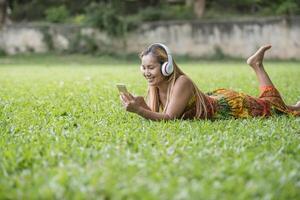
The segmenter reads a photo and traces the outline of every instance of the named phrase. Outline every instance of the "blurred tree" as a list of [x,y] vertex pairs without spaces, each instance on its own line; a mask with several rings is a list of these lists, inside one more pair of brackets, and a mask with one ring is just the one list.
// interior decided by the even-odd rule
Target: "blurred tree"
[[65,5],[60,5],[62,6],[55,7],[51,7],[45,10],[45,13],[47,21],[53,22],[56,23],[65,23],[69,16],[69,12]]
[[[11,18],[16,21],[24,20],[27,21],[41,21],[47,19],[47,14],[46,10],[52,8],[56,8],[64,6],[69,14],[69,18],[74,18],[80,15],[82,19],[90,15],[87,8],[94,4],[100,4],[104,7],[108,5],[116,11],[115,15],[119,16],[122,20],[129,16],[138,18],[140,16],[132,16],[137,14],[142,15],[145,10],[149,12],[150,8],[152,9],[151,13],[157,15],[156,20],[161,20],[184,19],[177,16],[189,16],[186,19],[190,19],[190,16],[197,17],[216,17],[250,15],[300,15],[300,0],[242,0],[212,0],[208,1],[202,0],[0,0],[2,2],[8,2],[12,12]],[[186,10],[190,15],[183,14]],[[189,11],[193,8],[194,12]],[[176,12],[171,11],[177,9]]]
[[5,0],[0,0],[0,29],[2,28],[5,23],[7,15],[7,1]]
[[221,0],[213,0],[209,1],[206,1],[206,10],[213,11],[216,16],[233,15],[237,16],[242,15],[259,15],[257,16],[266,15],[270,16],[275,15],[295,15],[300,14],[300,0],[271,0],[273,1],[267,0],[225,0],[227,1]]

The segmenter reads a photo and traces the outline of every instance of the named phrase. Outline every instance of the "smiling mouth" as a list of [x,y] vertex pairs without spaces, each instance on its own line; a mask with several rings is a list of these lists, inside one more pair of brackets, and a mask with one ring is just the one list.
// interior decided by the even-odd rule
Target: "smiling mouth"
[[154,80],[154,78],[147,78],[147,81],[150,82]]

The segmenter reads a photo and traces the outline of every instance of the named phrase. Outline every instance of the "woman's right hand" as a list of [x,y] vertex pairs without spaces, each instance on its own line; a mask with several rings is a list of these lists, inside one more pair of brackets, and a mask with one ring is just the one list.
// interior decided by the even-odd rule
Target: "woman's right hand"
[[138,113],[138,112],[140,108],[144,108],[148,110],[150,110],[145,101],[143,97],[142,96],[138,96],[136,97],[129,93],[121,93],[120,98],[123,104],[123,105],[127,111],[131,112]]

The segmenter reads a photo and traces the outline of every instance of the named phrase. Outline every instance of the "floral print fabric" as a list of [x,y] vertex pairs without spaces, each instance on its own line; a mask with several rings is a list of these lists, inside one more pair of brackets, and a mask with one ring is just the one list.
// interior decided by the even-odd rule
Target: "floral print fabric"
[[281,98],[280,94],[276,88],[272,86],[261,87],[261,95],[257,98],[253,97],[243,93],[227,89],[218,89],[209,94],[209,96],[214,98],[216,102],[215,114],[214,112],[213,118],[217,119],[220,118],[222,119],[232,117],[237,118],[260,117],[267,117],[273,115],[283,114],[287,114],[296,116],[300,116],[300,112],[292,111],[288,108]]

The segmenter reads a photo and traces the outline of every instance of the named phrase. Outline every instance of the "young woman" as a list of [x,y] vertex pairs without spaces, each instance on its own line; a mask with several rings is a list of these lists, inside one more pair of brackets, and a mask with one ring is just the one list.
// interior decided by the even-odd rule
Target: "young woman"
[[143,97],[139,96],[136,97],[129,93],[121,93],[120,97],[123,105],[127,111],[135,113],[147,119],[154,120],[189,119],[222,119],[232,117],[236,118],[259,117],[267,117],[276,114],[287,114],[296,116],[300,116],[300,100],[296,105],[288,106],[284,103],[280,95],[267,74],[262,63],[265,51],[271,48],[271,45],[262,46],[255,54],[248,58],[247,62],[252,68],[256,74],[259,82],[259,86],[261,93],[258,98],[252,97],[243,93],[239,93],[228,89],[218,89],[209,94],[205,94],[199,90],[190,78],[181,71],[172,58],[170,51],[164,44],[156,43],[151,45],[140,54],[141,62],[141,71],[143,75],[148,82],[148,94],[146,103]]

